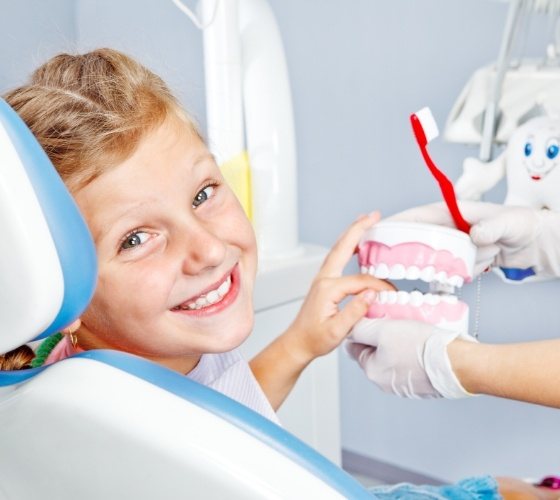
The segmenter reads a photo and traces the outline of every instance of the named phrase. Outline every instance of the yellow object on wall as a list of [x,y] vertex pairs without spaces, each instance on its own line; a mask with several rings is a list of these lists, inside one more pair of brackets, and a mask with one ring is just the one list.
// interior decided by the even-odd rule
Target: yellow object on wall
[[248,218],[252,221],[252,201],[251,176],[248,153],[245,150],[221,165],[220,169],[226,181],[238,198]]

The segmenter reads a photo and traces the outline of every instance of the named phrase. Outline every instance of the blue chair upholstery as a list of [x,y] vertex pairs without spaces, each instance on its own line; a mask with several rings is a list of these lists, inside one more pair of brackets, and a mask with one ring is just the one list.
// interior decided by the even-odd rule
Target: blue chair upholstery
[[[41,252],[46,242],[33,240],[36,235],[27,234],[30,219],[44,218],[56,251],[57,262],[45,263],[45,265],[60,265],[63,279],[62,300],[55,316],[42,331],[23,332],[27,341],[43,338],[66,326],[79,316],[91,299],[96,282],[96,258],[94,245],[85,222],[71,197],[46,154],[20,117],[4,100],[0,99],[0,162],[2,170],[2,185],[6,192],[22,190],[25,186],[18,180],[26,176],[33,189],[41,213],[36,213],[36,205],[29,203],[29,199],[15,196],[10,200],[11,204],[4,208],[12,213],[4,215],[14,221],[14,231],[19,231],[22,241],[32,240],[28,244],[36,246],[36,252]],[[16,179],[11,176],[20,168],[23,175]],[[17,234],[10,234],[12,240],[21,241]],[[35,310],[31,307],[27,313],[35,315]],[[0,337],[12,334],[15,332],[3,332]],[[0,249],[0,260],[6,257]],[[4,262],[5,266],[10,266],[10,262]],[[21,294],[27,294],[24,287]],[[22,266],[21,261],[14,265]],[[17,224],[21,217],[21,225]],[[22,287],[28,285],[22,282]]]

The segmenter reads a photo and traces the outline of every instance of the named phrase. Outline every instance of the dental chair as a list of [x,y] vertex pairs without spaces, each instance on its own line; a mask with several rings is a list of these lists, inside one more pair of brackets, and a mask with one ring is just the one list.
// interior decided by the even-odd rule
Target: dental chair
[[[370,494],[353,478],[280,427],[225,396],[145,359],[117,351],[90,350],[46,367],[0,372],[0,499],[151,499],[184,498],[211,499],[296,498],[300,499],[371,498]],[[22,344],[44,337],[66,326],[81,314],[91,299],[96,281],[96,259],[92,239],[72,199],[49,160],[20,117],[0,99],[0,223],[4,232],[0,242],[0,352],[4,353]]]

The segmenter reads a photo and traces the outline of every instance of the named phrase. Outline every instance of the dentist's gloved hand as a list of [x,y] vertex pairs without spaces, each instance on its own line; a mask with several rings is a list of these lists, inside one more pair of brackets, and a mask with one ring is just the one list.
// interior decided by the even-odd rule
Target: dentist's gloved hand
[[523,269],[532,268],[535,274],[523,281],[530,281],[556,278],[560,277],[560,213],[548,210],[536,209],[529,207],[505,206],[503,209],[484,219],[472,227],[470,235],[474,243],[480,248],[496,246],[501,250],[495,258],[494,264],[502,269],[501,276],[508,280],[508,274],[503,270],[511,268]]
[[441,329],[420,321],[375,319],[364,318],[356,324],[346,344],[347,351],[360,365],[369,379],[375,383],[385,392],[408,398],[459,398],[472,395],[464,389],[453,371],[447,352],[447,345],[459,337],[466,340],[476,341],[471,336]]
[[[522,282],[555,278],[560,276],[560,213],[547,210],[541,210],[532,208],[472,201],[460,201],[459,206],[466,220],[472,224],[470,235],[477,248],[476,262],[474,271],[475,275],[480,274],[490,266],[494,266],[498,274],[506,281],[521,282],[510,278],[511,274],[499,269],[523,269],[533,268],[535,275],[525,278]],[[414,208],[399,213],[388,218],[387,220],[430,223],[454,228],[453,221],[446,206],[442,202]]]

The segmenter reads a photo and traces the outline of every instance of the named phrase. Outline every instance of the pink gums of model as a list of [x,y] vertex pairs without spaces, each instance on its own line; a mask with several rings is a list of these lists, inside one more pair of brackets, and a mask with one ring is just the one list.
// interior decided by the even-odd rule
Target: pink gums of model
[[421,280],[428,283],[438,293],[429,293],[397,291],[381,292],[375,303],[370,306],[366,316],[371,318],[411,319],[423,321],[445,328],[468,330],[468,305],[458,300],[452,292],[467,282],[472,281],[476,249],[466,234],[454,229],[427,224],[399,222],[381,222],[368,231],[359,246],[358,258],[361,271],[382,279],[397,280]]

